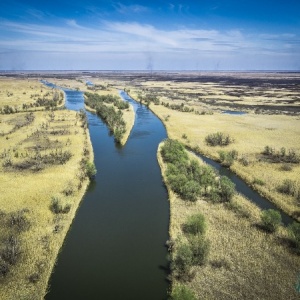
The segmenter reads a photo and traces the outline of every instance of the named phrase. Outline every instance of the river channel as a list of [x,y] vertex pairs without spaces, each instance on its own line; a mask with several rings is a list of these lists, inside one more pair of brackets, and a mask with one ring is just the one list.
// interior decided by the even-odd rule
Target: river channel
[[[94,114],[87,112],[90,135],[94,152],[94,161],[98,171],[95,179],[90,185],[83,199],[71,228],[67,236],[50,281],[49,293],[45,296],[47,300],[71,299],[132,300],[162,300],[167,298],[168,284],[166,280],[167,260],[167,250],[164,244],[168,238],[169,210],[168,195],[163,183],[160,170],[156,156],[158,145],[167,135],[164,127],[160,120],[146,107],[135,102],[125,94],[121,92],[122,97],[133,105],[136,114],[135,123],[125,147],[120,147],[116,145],[106,126],[99,117]],[[66,108],[74,110],[83,108],[83,94],[79,91],[64,90],[66,95]]]
[[[50,281],[50,292],[46,295],[46,300],[74,299],[133,300],[162,300],[167,298],[168,284],[166,280],[168,266],[167,259],[167,251],[164,245],[168,237],[169,209],[167,192],[163,184],[160,169],[157,162],[156,155],[158,144],[168,136],[162,123],[147,107],[134,101],[125,92],[120,92],[121,97],[132,105],[136,114],[134,126],[125,147],[116,145],[106,126],[99,117],[87,111],[90,135],[94,151],[95,164],[98,171],[95,180],[90,184],[67,237]],[[221,175],[227,175],[236,185],[236,190],[263,209],[277,209],[274,205],[251,188],[242,180],[232,172],[211,159],[198,155],[207,163],[217,169]],[[71,90],[64,90],[66,95],[66,105],[68,109],[77,110],[84,108],[83,92]],[[283,224],[287,225],[292,222],[292,218],[281,211]],[[48,83],[42,82],[51,87],[56,87]]]

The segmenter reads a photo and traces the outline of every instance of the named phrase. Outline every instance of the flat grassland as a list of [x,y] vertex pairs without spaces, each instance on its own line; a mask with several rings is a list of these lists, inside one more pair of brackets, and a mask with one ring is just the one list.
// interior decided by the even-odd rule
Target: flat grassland
[[[198,152],[216,160],[220,160],[220,151],[227,152],[235,150],[238,154],[230,168],[263,195],[284,211],[296,219],[300,220],[300,164],[287,162],[279,157],[282,149],[287,153],[294,152],[299,160],[300,152],[300,76],[295,74],[226,74],[220,75],[202,76],[196,75],[167,76],[160,78],[154,76],[147,81],[136,79],[127,83],[127,88],[133,98],[146,102],[150,94],[160,100],[158,105],[148,101],[149,106],[165,124],[170,138],[177,139]],[[206,137],[217,132],[227,135],[234,141],[227,146],[211,146],[206,143]],[[288,179],[294,192],[280,193],[280,187],[284,186]],[[267,145],[278,159],[274,161],[264,154]],[[239,115],[221,113],[226,110],[247,112],[247,114]]]
[[[1,215],[0,238],[1,242],[0,253],[0,299],[42,299],[46,293],[48,281],[60,249],[89,181],[85,173],[85,160],[93,161],[93,154],[88,131],[84,117],[73,111],[61,110],[47,110],[34,112],[22,112],[7,114],[0,114],[1,133],[0,138],[0,197]],[[28,80],[19,88],[18,81],[0,79],[0,90],[10,90],[15,96],[20,90],[27,95],[33,92],[30,86],[47,92],[47,88],[35,80]],[[15,104],[21,106],[31,100],[20,97]],[[0,106],[5,103],[6,99],[0,98]]]
[[[195,294],[197,299],[294,299],[298,299],[299,295],[296,291],[295,286],[300,266],[299,256],[290,252],[284,242],[287,238],[286,228],[281,228],[276,234],[270,234],[259,229],[260,217],[260,209],[237,193],[231,201],[231,205],[219,203],[213,203],[204,197],[195,202],[184,201],[168,187],[170,206],[170,236],[175,244],[175,251],[173,245],[172,257],[176,256],[176,246],[180,243],[185,243],[187,238],[183,231],[183,227],[189,217],[197,213],[205,215],[207,226],[206,236],[210,243],[210,249],[207,264],[200,266],[193,266],[191,272],[195,276],[189,281],[184,281],[172,276],[172,291],[179,285],[187,286]],[[159,147],[158,154],[158,160],[166,183],[166,166],[162,159]],[[236,204],[241,208],[237,212],[233,208]],[[197,156],[192,157],[203,164]]]
[[31,111],[44,110],[46,106],[52,108],[56,107],[60,107],[64,105],[64,95],[62,91],[51,89],[47,87],[37,80],[34,80],[25,78],[21,79],[22,78],[1,77],[0,96],[0,111],[4,113],[10,113],[24,111]]

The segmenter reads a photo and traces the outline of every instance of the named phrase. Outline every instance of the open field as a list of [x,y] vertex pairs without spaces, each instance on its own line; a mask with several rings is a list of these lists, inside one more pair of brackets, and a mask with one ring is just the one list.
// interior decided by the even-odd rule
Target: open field
[[[296,219],[300,220],[300,165],[298,159],[300,152],[300,114],[299,95],[300,79],[299,74],[271,73],[262,74],[242,73],[159,73],[155,74],[113,73],[89,73],[87,78],[83,74],[61,75],[57,76],[58,82],[52,81],[49,74],[49,81],[86,91],[87,87],[84,82],[84,78],[105,87],[95,91],[100,94],[117,93],[116,89],[126,89],[132,97],[147,104],[164,123],[170,138],[176,139],[198,152],[222,162],[222,157],[234,153],[234,159],[224,161],[233,171],[279,207]],[[207,263],[202,266],[192,266],[192,273],[196,274],[190,282],[181,282],[176,278],[172,278],[175,287],[180,284],[184,284],[194,291],[199,299],[299,299],[295,287],[300,266],[300,258],[290,249],[287,229],[280,227],[275,234],[268,234],[259,227],[261,210],[239,195],[235,195],[230,205],[222,203],[213,203],[202,197],[193,203],[181,199],[169,189],[171,217],[170,222],[170,236],[175,242],[175,249],[172,255],[176,255],[176,244],[187,239],[182,229],[188,217],[197,212],[201,212],[205,217],[207,224],[206,236],[210,242],[210,250]],[[212,146],[207,142],[207,136],[218,132],[229,137],[228,145]],[[24,115],[23,120],[2,119],[1,128],[5,134],[16,128],[15,124],[25,123],[29,116]],[[222,114],[222,110],[245,111],[245,115]],[[165,171],[161,158],[159,158],[163,176]]]
[[46,109],[59,107],[63,106],[64,102],[64,95],[62,91],[52,89],[47,87],[41,83],[36,79],[29,79],[11,78],[1,77],[0,94],[0,112],[8,114],[23,111],[34,111]]
[[[48,281],[58,253],[79,205],[89,181],[86,175],[85,160],[93,161],[93,154],[85,118],[74,111],[60,110],[53,111],[23,112],[0,115],[1,132],[0,137],[0,194],[1,216],[0,237],[1,241],[0,276],[0,299],[42,299],[46,293]],[[1,80],[0,89],[3,89]]]
[[[175,194],[167,184],[170,204],[170,238],[173,243],[171,255],[173,261],[176,256],[179,245],[188,241],[183,229],[189,217],[198,213],[204,214],[207,225],[206,236],[210,244],[210,248],[207,261],[204,265],[192,266],[190,271],[192,275],[187,281],[172,275],[172,292],[179,285],[184,285],[194,292],[196,299],[298,299],[299,295],[295,288],[300,265],[299,255],[293,254],[286,244],[287,236],[287,230],[281,227],[276,234],[267,233],[260,229],[260,210],[254,205],[240,195],[236,194],[230,203],[214,203],[202,197],[195,202],[185,201]],[[167,182],[166,173],[166,165],[163,161],[160,152],[161,145],[158,151],[158,159],[165,182]],[[199,158],[192,156],[203,165]]]

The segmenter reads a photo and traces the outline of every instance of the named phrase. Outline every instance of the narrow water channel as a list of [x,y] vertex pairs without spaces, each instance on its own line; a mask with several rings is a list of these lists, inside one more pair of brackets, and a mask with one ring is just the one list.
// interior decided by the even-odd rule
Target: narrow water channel
[[[162,300],[167,298],[168,284],[166,280],[167,258],[167,251],[164,245],[168,237],[169,209],[167,192],[163,184],[160,169],[157,162],[156,155],[158,144],[167,136],[163,124],[151,111],[122,94],[134,107],[136,114],[135,124],[133,128],[127,144],[122,148],[116,146],[113,138],[99,117],[87,111],[91,139],[94,151],[96,167],[98,171],[95,180],[90,185],[79,208],[75,219],[67,236],[50,281],[50,290],[46,297],[47,300],[87,299],[120,300]],[[83,107],[83,96],[81,92],[65,90],[67,108],[77,110]]]
[[251,187],[247,185],[244,181],[229,169],[224,167],[219,163],[211,159],[199,154],[195,154],[199,157],[205,162],[217,170],[221,174],[219,175],[227,176],[235,185],[237,192],[241,194],[254,203],[260,208],[264,210],[265,209],[273,209],[279,211],[281,215],[282,219],[282,223],[285,225],[291,224],[295,220],[288,215],[279,209],[271,202],[262,196],[255,190]]

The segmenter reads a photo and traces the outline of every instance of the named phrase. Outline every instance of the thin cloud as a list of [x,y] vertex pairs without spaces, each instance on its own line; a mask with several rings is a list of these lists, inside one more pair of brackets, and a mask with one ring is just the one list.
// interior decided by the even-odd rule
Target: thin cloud
[[146,7],[147,6],[137,5],[125,5],[121,3],[117,3],[113,5],[117,12],[121,14],[131,14],[133,13],[138,14],[148,12],[150,11],[150,8]]
[[[137,54],[152,53],[153,57],[152,64],[160,68],[155,59],[164,65],[164,60],[171,64],[171,60],[191,63],[194,59],[203,60],[218,60],[228,58],[242,60],[242,58],[254,55],[258,57],[268,56],[276,62],[276,57],[289,57],[291,61],[299,57],[299,36],[288,33],[277,35],[265,33],[258,35],[252,35],[236,29],[227,31],[195,29],[187,28],[183,29],[161,30],[152,25],[133,22],[116,22],[102,21],[92,28],[81,24],[76,19],[61,19],[56,26],[30,23],[24,23],[0,20],[2,36],[0,40],[0,51],[3,57],[10,51],[29,53],[59,53],[67,56],[69,52],[79,55],[90,53],[99,60],[107,58],[110,53],[112,61],[122,53],[122,60],[127,54],[128,59]],[[271,39],[275,42],[265,42]]]

